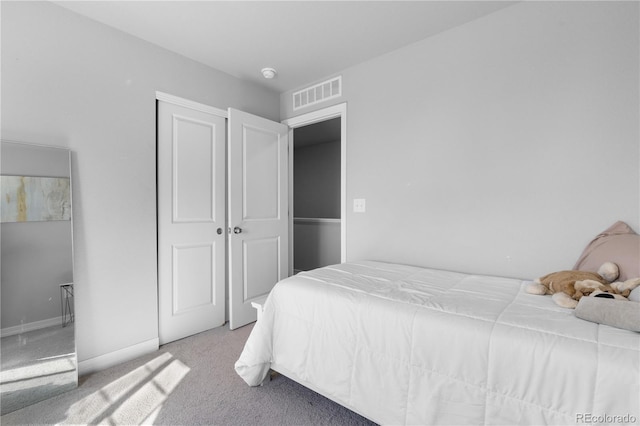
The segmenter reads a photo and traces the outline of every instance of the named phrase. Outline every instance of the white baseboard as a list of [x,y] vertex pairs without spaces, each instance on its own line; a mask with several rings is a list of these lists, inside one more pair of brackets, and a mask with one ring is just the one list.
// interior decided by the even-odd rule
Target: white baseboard
[[159,346],[159,338],[155,338],[144,342],[102,355],[83,361],[79,361],[78,366],[78,372],[79,376],[96,372],[139,357],[158,350]]
[[62,327],[62,317],[60,316],[44,320],[38,321],[33,322],[10,327],[4,328],[0,330],[0,337],[5,337],[23,333],[44,328],[58,325]]

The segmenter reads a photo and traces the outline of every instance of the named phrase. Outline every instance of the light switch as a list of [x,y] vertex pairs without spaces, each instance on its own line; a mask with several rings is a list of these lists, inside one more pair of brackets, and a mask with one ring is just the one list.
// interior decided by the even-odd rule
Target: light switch
[[364,199],[354,199],[353,202],[353,211],[356,212],[364,213],[366,209],[365,201],[367,201]]

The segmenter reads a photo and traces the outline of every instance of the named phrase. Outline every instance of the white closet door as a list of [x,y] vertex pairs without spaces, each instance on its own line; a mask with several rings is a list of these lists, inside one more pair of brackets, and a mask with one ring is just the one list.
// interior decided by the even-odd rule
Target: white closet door
[[158,255],[159,339],[162,344],[204,331],[225,324],[225,264],[226,260],[225,189],[225,118],[220,116],[158,100],[157,130],[158,134],[157,170],[158,206]]
[[251,301],[268,294],[276,282],[289,275],[288,237],[288,126],[233,109],[229,109],[228,119],[229,159],[228,191],[229,224],[230,228],[229,243],[229,310],[230,328],[234,329],[256,320],[256,311],[251,306]]

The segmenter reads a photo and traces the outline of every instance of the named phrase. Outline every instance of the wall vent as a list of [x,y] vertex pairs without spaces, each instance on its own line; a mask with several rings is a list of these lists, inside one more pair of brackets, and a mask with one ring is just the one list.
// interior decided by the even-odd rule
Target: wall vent
[[293,93],[293,111],[303,107],[310,106],[342,95],[342,83],[341,76],[336,77]]

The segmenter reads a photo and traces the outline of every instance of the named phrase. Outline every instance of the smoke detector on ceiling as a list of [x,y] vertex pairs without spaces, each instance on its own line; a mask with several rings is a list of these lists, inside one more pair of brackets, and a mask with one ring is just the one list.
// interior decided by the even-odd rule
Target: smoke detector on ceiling
[[264,78],[269,79],[273,79],[276,75],[277,73],[275,69],[267,67],[268,68],[263,68],[261,71]]

